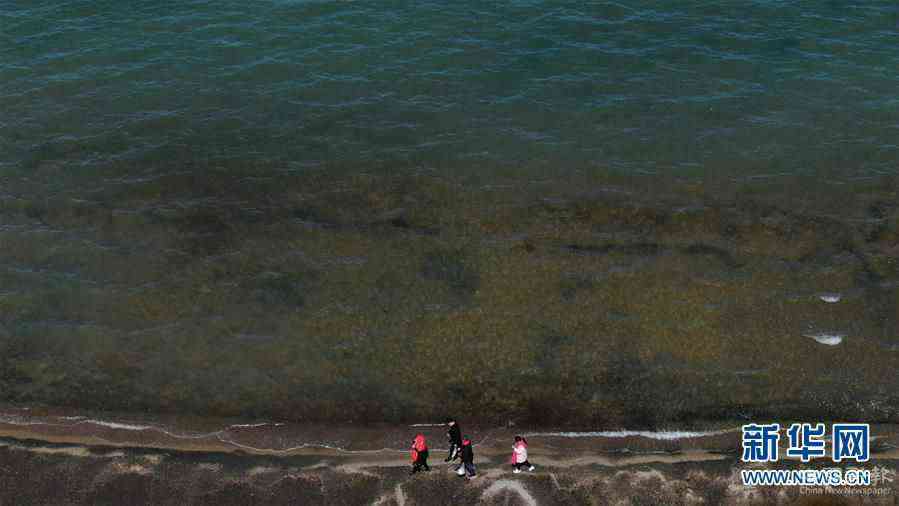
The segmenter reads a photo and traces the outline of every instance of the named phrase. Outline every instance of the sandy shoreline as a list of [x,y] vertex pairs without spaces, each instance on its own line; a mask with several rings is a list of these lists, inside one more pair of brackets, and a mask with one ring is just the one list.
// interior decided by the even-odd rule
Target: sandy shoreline
[[[740,462],[740,428],[723,426],[686,430],[650,431],[620,430],[584,431],[478,426],[462,426],[476,444],[475,459],[479,476],[474,482],[456,477],[452,466],[444,463],[444,428],[439,424],[363,426],[328,426],[274,422],[206,419],[191,423],[132,415],[6,410],[0,414],[0,505],[13,504],[127,504],[216,505],[321,504],[396,506],[478,504],[496,505],[705,504],[809,504],[797,487],[743,487],[739,471],[761,467]],[[893,425],[872,426],[872,459],[862,467],[899,472],[899,428]],[[431,448],[431,472],[410,476],[406,441],[418,431],[427,435]],[[511,437],[520,432],[529,436],[531,460],[538,468],[532,473],[513,474],[508,462]],[[895,481],[873,491],[883,496],[854,498],[837,504],[888,504],[899,495]],[[799,469],[835,467],[827,458],[806,465],[788,458],[766,468]]]
[[[472,504],[501,505],[710,504],[740,505],[745,504],[813,504],[798,487],[745,487],[739,482],[740,470],[752,467],[739,463],[738,454],[703,450],[663,451],[627,454],[623,452],[592,453],[582,450],[562,449],[537,443],[530,446],[536,471],[513,475],[506,461],[506,450],[487,442],[475,452],[479,478],[471,481],[458,478],[437,450],[431,454],[432,472],[409,476],[406,452],[390,450],[357,453],[313,447],[289,452],[249,452],[222,444],[193,441],[154,446],[139,442],[111,441],[98,437],[47,435],[32,427],[12,427],[5,425],[0,427],[0,504],[92,505],[97,504],[240,506],[277,504],[402,506]],[[893,481],[873,490],[878,496],[858,496],[832,504],[892,504],[899,490]],[[877,454],[863,467],[896,470],[899,453],[895,449]],[[822,465],[799,466],[794,462],[781,462],[775,468],[800,469]]]

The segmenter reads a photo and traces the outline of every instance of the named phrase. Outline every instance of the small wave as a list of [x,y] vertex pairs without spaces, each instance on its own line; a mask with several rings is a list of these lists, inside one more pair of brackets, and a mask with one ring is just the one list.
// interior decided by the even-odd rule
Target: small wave
[[[154,431],[176,439],[201,439],[215,437],[221,434],[222,430],[207,433],[197,434],[185,434],[173,432],[161,427],[149,425],[140,425],[92,419],[78,421],[73,425],[89,424],[118,430],[139,431]],[[58,425],[47,423],[39,423],[43,425]]]
[[42,426],[73,427],[79,425],[93,425],[111,429],[133,431],[152,431],[160,433],[175,439],[190,440],[212,438],[233,447],[256,452],[280,454],[284,454],[299,450],[315,448],[336,451],[349,454],[373,454],[387,452],[403,452],[407,450],[388,448],[384,448],[373,450],[350,450],[337,446],[324,443],[304,443],[296,446],[285,448],[276,448],[256,447],[240,443],[226,437],[225,435],[230,428],[256,428],[264,426],[284,426],[284,423],[274,423],[270,422],[251,424],[234,424],[225,429],[201,434],[186,434],[173,432],[159,426],[133,424],[85,418],[76,416],[59,418],[71,420],[75,423],[56,423],[48,421],[32,421],[16,419],[8,416],[0,416],[0,423],[19,426]]
[[283,423],[261,422],[263,423],[234,424],[229,426],[228,429],[256,428],[268,426],[279,427],[286,425]]
[[841,294],[837,293],[822,293],[817,296],[821,301],[829,303],[835,303],[840,302],[841,298],[842,298]]
[[599,431],[577,432],[541,432],[525,434],[525,436],[534,437],[553,437],[576,438],[592,438],[596,437],[611,438],[641,437],[658,440],[673,440],[712,436],[724,434],[733,430],[705,431],[636,431],[620,430],[618,431]]
[[39,422],[23,421],[16,420],[6,417],[0,417],[0,423],[8,424],[9,425],[22,426],[45,425],[65,425],[63,424],[55,424],[43,422]]
[[[220,441],[238,448],[251,451],[268,453],[281,454],[289,453],[295,451],[314,448],[330,450],[350,454],[374,454],[388,452],[405,452],[406,450],[388,448],[384,448],[373,450],[350,450],[337,446],[321,443],[304,443],[300,445],[281,449],[256,447],[240,443],[226,438],[221,435],[215,437]],[[436,451],[438,449],[431,449]]]

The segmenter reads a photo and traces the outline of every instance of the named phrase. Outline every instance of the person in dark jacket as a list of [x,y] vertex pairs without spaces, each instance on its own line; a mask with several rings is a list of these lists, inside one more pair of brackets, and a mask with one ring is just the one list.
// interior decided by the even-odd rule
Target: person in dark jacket
[[424,434],[418,434],[413,441],[413,442],[410,454],[412,462],[412,468],[409,474],[414,474],[423,469],[426,471],[430,471],[427,461],[428,455],[428,450]]
[[448,417],[445,422],[448,427],[447,434],[449,445],[449,452],[447,457],[445,458],[445,462],[450,462],[459,457],[459,452],[461,448],[462,444],[461,430],[455,419]]
[[473,462],[474,458],[473,453],[473,446],[470,440],[466,438],[463,438],[460,453],[462,462],[457,471],[457,475],[462,476],[468,475],[467,478],[472,479],[476,477],[476,469]]

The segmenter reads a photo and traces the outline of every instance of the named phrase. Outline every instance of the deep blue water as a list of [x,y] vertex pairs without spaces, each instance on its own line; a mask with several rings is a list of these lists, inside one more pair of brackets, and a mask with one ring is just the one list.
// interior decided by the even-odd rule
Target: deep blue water
[[731,172],[741,174],[821,172],[849,176],[896,172],[899,149],[899,7],[894,1],[754,1],[648,2],[470,1],[439,2],[228,0],[134,1],[28,1],[2,0],[0,12],[0,171],[24,174],[36,168],[71,171],[108,163],[169,164],[188,159],[230,159],[287,162],[299,167],[340,161],[365,167],[379,161],[461,168],[494,167],[609,167],[632,171]]

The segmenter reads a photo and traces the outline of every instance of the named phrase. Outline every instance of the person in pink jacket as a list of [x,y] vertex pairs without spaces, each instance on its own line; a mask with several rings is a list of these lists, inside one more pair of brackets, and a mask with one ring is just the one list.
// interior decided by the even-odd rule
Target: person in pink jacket
[[520,436],[515,436],[515,441],[513,447],[513,451],[510,460],[514,468],[513,473],[520,473],[522,467],[526,467],[530,471],[534,471],[535,467],[528,462],[528,447],[526,439]]

